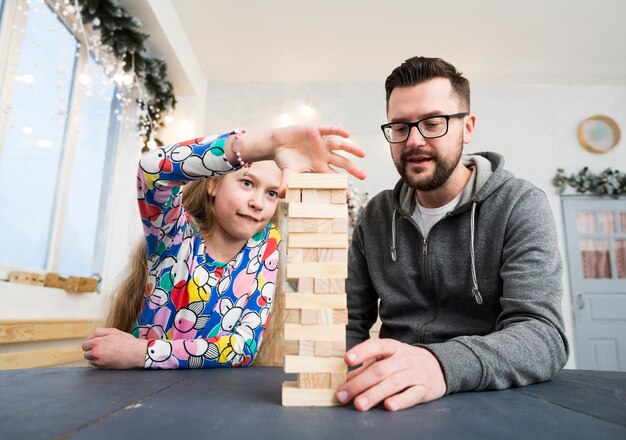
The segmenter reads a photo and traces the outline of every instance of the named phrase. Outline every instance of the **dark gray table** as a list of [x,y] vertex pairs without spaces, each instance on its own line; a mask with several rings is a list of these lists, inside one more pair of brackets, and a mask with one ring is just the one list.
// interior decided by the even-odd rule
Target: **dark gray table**
[[59,368],[0,371],[0,439],[74,438],[105,439],[230,439],[239,440],[275,438],[286,439],[342,439],[346,440],[437,439],[591,439],[595,440],[626,439],[626,373],[564,370],[550,382],[503,391],[456,394],[394,414],[379,407],[363,414],[350,407],[304,408],[287,408],[280,405],[281,382],[293,379],[278,368],[259,368],[182,371],[103,371],[87,368]]

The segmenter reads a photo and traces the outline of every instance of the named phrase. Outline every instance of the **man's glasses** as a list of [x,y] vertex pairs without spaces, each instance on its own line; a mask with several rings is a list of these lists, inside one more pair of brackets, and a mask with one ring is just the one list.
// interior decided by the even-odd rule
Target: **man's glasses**
[[449,115],[440,115],[428,117],[415,122],[394,122],[380,125],[386,139],[390,143],[400,143],[404,142],[408,139],[412,127],[416,127],[424,139],[430,139],[437,138],[447,135],[449,120],[453,118],[461,118],[466,116],[470,113],[465,112]]

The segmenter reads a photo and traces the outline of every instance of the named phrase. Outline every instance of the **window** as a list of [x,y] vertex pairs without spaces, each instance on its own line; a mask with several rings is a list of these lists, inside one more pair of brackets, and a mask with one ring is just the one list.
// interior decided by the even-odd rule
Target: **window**
[[0,229],[3,235],[0,251],[0,264],[57,272],[66,275],[90,276],[101,271],[104,238],[107,201],[105,187],[112,172],[118,123],[111,109],[115,106],[114,87],[99,65],[89,57],[85,48],[45,3],[36,1],[1,0],[5,5],[4,22],[16,23],[2,28],[2,50],[9,57],[3,73],[0,125]]
[[63,273],[87,276],[101,272],[100,256],[102,250],[97,242],[98,230],[104,230],[104,220],[102,215],[107,197],[114,158],[115,133],[109,134],[109,126],[117,126],[115,118],[111,122],[111,108],[113,101],[114,86],[101,67],[90,57],[80,82],[84,90],[81,106],[77,140],[72,168],[63,229],[58,270]]

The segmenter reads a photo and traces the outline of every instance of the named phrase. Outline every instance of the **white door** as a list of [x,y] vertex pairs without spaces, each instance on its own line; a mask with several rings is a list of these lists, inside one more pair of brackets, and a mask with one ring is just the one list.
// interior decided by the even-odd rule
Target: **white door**
[[575,325],[574,332],[578,368],[585,369],[626,371],[626,198],[619,198],[587,196],[566,196],[561,199],[565,224],[568,262],[573,299]]

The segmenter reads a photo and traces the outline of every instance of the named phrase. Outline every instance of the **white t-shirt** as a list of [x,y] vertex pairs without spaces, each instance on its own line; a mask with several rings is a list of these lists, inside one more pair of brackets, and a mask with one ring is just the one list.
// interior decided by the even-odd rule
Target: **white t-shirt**
[[463,193],[461,192],[450,202],[443,206],[435,208],[425,208],[417,201],[416,207],[414,215],[420,216],[421,222],[419,222],[423,228],[422,232],[424,237],[427,238],[430,230],[434,224],[438,222],[444,215],[456,208],[460,200]]

